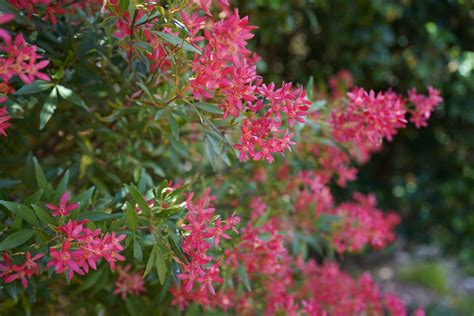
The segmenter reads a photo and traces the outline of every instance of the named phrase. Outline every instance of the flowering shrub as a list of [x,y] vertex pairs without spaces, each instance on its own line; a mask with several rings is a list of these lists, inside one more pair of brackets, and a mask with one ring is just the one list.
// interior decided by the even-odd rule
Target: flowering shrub
[[306,87],[289,83],[266,83],[257,73],[258,56],[247,47],[255,28],[225,1],[169,1],[165,6],[151,1],[9,1],[1,6],[0,86],[1,90],[0,126],[2,167],[1,196],[0,277],[3,281],[0,296],[9,302],[0,308],[21,308],[37,312],[99,312],[126,309],[130,314],[171,313],[182,311],[201,313],[312,315],[384,315],[407,315],[407,309],[395,295],[382,292],[370,275],[352,276],[340,270],[334,255],[383,248],[395,239],[394,230],[400,216],[377,209],[375,195],[354,193],[353,201],[337,202],[331,190],[357,178],[357,164],[366,163],[385,139],[389,140],[411,120],[417,127],[424,126],[432,110],[442,101],[438,91],[429,86],[428,97],[411,90],[407,98],[393,91],[375,92],[356,87],[347,71],[330,80],[331,96],[317,91],[310,80]]

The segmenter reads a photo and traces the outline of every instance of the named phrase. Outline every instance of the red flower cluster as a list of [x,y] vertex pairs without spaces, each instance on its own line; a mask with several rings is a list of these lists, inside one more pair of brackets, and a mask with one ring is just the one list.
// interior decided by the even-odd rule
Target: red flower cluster
[[[212,283],[224,281],[219,275],[219,268],[221,260],[211,263],[213,258],[207,253],[213,248],[218,248],[222,238],[227,239],[232,239],[226,232],[232,229],[237,233],[235,226],[241,220],[234,214],[223,222],[219,217],[213,221],[215,209],[211,204],[215,197],[210,195],[210,189],[206,189],[201,198],[197,198],[193,201],[194,194],[192,193],[187,196],[186,203],[186,207],[188,211],[186,218],[187,223],[182,228],[185,234],[182,238],[182,250],[188,259],[184,262],[175,257],[182,270],[177,276],[182,282],[182,289],[176,289],[172,291],[176,297],[179,293],[198,296],[203,295],[207,288],[209,293],[216,294]],[[196,282],[200,286],[200,290],[190,294]],[[212,243],[208,242],[208,239],[212,239]]]
[[[291,177],[286,191],[291,194],[296,213],[291,219],[291,223],[309,232],[314,230],[315,220],[328,215],[337,217],[331,225],[330,230],[331,242],[337,252],[352,251],[357,251],[366,245],[379,249],[394,241],[395,237],[394,230],[400,219],[395,213],[385,213],[376,208],[376,200],[373,194],[365,195],[358,193],[353,194],[354,201],[342,203],[336,206],[330,189],[327,184],[329,179],[325,173],[305,171],[294,177]],[[252,206],[259,206],[254,202]]]
[[412,116],[409,120],[414,123],[417,128],[427,126],[427,121],[430,117],[431,113],[443,100],[438,90],[431,87],[428,87],[428,96],[418,94],[415,88],[411,89],[408,93],[409,100],[415,107],[413,111],[411,112]]
[[115,283],[115,289],[113,293],[115,295],[120,295],[124,301],[128,294],[134,295],[138,295],[147,291],[144,285],[144,280],[141,272],[137,273],[131,273],[132,265],[128,263],[125,267],[119,266],[117,267],[118,277]]
[[[359,278],[355,279],[349,275],[341,271],[336,263],[327,263],[320,265],[313,261],[309,261],[307,264],[299,263],[300,269],[302,270],[304,283],[299,292],[302,295],[303,315],[313,316],[314,315],[331,315],[335,316],[356,315],[368,314],[373,315],[384,315],[386,310],[393,316],[407,316],[407,311],[398,297],[390,293],[384,295],[368,273],[362,274]],[[417,316],[422,314],[424,310],[420,309],[414,314]]]
[[30,19],[33,15],[38,15],[46,21],[50,21],[54,25],[58,23],[58,16],[64,15],[68,12],[77,8],[83,9],[89,5],[94,5],[97,7],[103,4],[103,0],[90,0],[86,1],[64,0],[8,0],[11,5],[17,9],[24,11]]
[[408,100],[397,94],[392,91],[375,93],[374,91],[367,92],[362,88],[354,88],[351,92],[347,93],[348,101],[348,106],[338,107],[332,112],[331,120],[332,130],[332,135],[335,141],[343,143],[352,143],[351,155],[357,158],[360,162],[366,162],[372,153],[380,149],[384,139],[392,140],[393,136],[397,133],[398,129],[406,126],[407,121],[405,116],[407,111],[406,103],[409,101],[415,106],[411,113],[411,122],[415,123],[416,127],[426,126],[426,122],[432,112],[443,100],[438,90],[428,87],[429,96],[417,94],[416,89],[411,89],[408,94]]
[[365,196],[359,193],[354,193],[354,202],[347,202],[340,204],[333,212],[341,218],[341,223],[335,224],[338,226],[332,234],[332,240],[334,246],[338,252],[351,251],[359,251],[364,245],[369,244],[376,249],[380,249],[395,240],[394,228],[400,221],[398,214],[392,213],[385,214],[376,207],[376,200],[373,194]]
[[[37,47],[33,45],[28,45],[25,40],[22,34],[16,35],[14,40],[7,30],[0,28],[0,38],[3,42],[0,42],[0,104],[7,102],[7,96],[13,93],[14,89],[9,84],[12,77],[18,76],[25,84],[29,84],[36,78],[44,80],[49,80],[49,76],[39,71],[48,65],[49,60],[39,60],[43,57],[37,53]],[[6,129],[12,125],[7,122],[10,118],[7,113],[7,108],[0,108],[0,134],[6,137]],[[4,14],[0,13],[0,25],[10,22],[14,18],[14,14]]]
[[256,27],[248,25],[248,17],[240,18],[239,13],[236,9],[233,13],[226,12],[226,17],[217,22],[209,21],[209,27],[204,29],[204,37],[197,36],[200,29],[204,27],[204,19],[196,15],[188,16],[182,14],[184,20],[194,37],[190,42],[196,42],[206,41],[202,55],[195,57],[192,68],[195,75],[191,82],[192,91],[195,99],[202,100],[216,98],[221,100],[220,106],[224,111],[224,118],[229,115],[237,117],[246,112],[250,112],[247,117],[242,121],[240,143],[234,147],[240,152],[239,160],[260,160],[264,159],[271,163],[274,159],[273,153],[282,153],[293,144],[291,140],[292,135],[287,127],[283,127],[283,122],[287,121],[288,126],[292,127],[295,121],[304,122],[303,117],[307,115],[308,107],[311,103],[305,97],[305,91],[301,88],[293,88],[291,83],[283,83],[280,88],[276,88],[274,84],[265,85],[256,73],[256,64],[258,57],[247,49],[248,40],[253,37],[252,31]]
[[338,109],[332,112],[331,122],[333,129],[332,133],[335,140],[343,143],[348,142],[352,142],[355,147],[364,148],[370,151],[374,151],[380,149],[383,139],[391,140],[399,128],[404,127],[406,123],[405,115],[406,111],[403,98],[391,91],[375,93],[374,91],[367,92],[362,88],[354,88],[351,92],[347,93],[349,103],[345,109]]
[[26,252],[25,256],[25,260],[22,265],[12,264],[11,259],[7,253],[4,253],[3,256],[4,263],[0,263],[0,276],[5,283],[10,283],[16,280],[20,280],[23,287],[26,289],[28,285],[28,280],[34,275],[40,275],[40,266],[36,261],[45,255],[40,253],[32,257],[30,252]]
[[112,270],[115,268],[115,262],[126,260],[120,253],[124,248],[120,243],[126,236],[122,235],[116,236],[114,232],[101,236],[101,229],[92,230],[84,226],[87,222],[86,220],[78,222],[70,220],[67,224],[60,226],[57,230],[61,235],[63,242],[50,248],[50,254],[51,258],[46,267],[54,267],[56,273],[61,273],[65,272],[69,280],[72,279],[74,272],[80,275],[83,275],[89,272],[89,268],[96,269],[98,261],[102,258],[108,262]]

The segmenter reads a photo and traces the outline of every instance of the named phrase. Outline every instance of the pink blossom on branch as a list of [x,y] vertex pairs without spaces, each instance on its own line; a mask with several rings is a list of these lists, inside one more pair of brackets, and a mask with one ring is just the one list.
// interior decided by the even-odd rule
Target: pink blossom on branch
[[54,216],[68,216],[70,212],[71,211],[75,210],[79,205],[78,203],[74,203],[69,205],[67,205],[69,200],[69,196],[67,192],[66,192],[60,197],[60,202],[58,206],[56,206],[52,204],[47,204],[46,207],[51,210],[53,211],[52,214]]
[[40,266],[36,261],[43,257],[44,255],[43,253],[39,253],[34,256],[32,256],[30,252],[26,252],[25,257],[24,263],[20,265],[12,264],[9,255],[6,253],[3,254],[3,259],[4,263],[0,263],[0,276],[5,283],[10,283],[16,280],[20,280],[22,285],[25,290],[28,286],[28,281],[32,276],[40,274]]
[[431,113],[443,100],[438,90],[433,88],[430,85],[428,88],[428,96],[418,94],[415,88],[411,89],[408,94],[410,102],[414,105],[414,109],[411,113],[412,117],[411,116],[410,121],[414,123],[417,128],[427,126],[427,121],[430,117]]

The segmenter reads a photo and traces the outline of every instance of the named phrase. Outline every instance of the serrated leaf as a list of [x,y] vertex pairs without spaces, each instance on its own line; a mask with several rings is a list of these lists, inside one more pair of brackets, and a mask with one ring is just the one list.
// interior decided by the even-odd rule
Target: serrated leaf
[[15,91],[14,95],[25,95],[34,94],[45,91],[53,87],[53,84],[45,81],[37,80],[30,84],[22,86],[21,88],[16,91]]
[[187,42],[183,39],[175,35],[162,32],[157,32],[158,35],[166,41],[172,45],[177,47],[181,47],[186,51],[195,52],[193,53],[201,54],[201,51]]
[[35,215],[34,211],[32,209],[25,205],[18,203],[0,200],[0,205],[2,205],[6,207],[10,212],[20,217],[24,220],[34,225],[39,226],[39,222]]
[[34,230],[30,229],[26,229],[28,230],[21,230],[14,233],[10,235],[4,240],[0,243],[0,251],[3,251],[17,247],[21,245],[31,238],[34,234]]
[[89,109],[83,100],[74,92],[70,89],[60,85],[57,85],[56,87],[58,91],[60,96],[64,99],[79,107],[83,108],[84,110],[89,111]]
[[156,252],[155,256],[156,258],[156,264],[157,272],[159,279],[160,283],[163,285],[166,279],[166,275],[167,271],[165,260],[160,248],[158,247],[155,248],[157,249]]
[[55,111],[57,107],[58,98],[57,97],[57,89],[53,88],[48,97],[43,105],[43,106],[40,113],[40,127],[39,125],[40,130],[42,130],[51,118]]
[[32,207],[34,210],[37,217],[38,217],[40,221],[46,224],[53,224],[54,222],[54,220],[52,216],[46,211],[42,208],[38,206],[33,204]]
[[150,214],[151,212],[151,210],[149,206],[145,200],[142,195],[132,183],[130,186],[129,184],[129,191],[134,201],[142,211],[142,212],[146,214]]
[[155,258],[157,246],[155,244],[152,249],[146,265],[146,267],[144,272],[143,277],[146,277],[151,271],[155,263]]

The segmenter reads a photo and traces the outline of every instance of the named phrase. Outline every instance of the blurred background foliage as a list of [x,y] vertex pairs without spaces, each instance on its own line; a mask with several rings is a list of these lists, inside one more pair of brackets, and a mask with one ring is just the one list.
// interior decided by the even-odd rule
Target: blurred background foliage
[[441,244],[444,252],[454,256],[467,265],[474,257],[474,1],[439,1],[433,0],[415,1],[359,0],[355,1],[335,0],[329,1],[273,0],[241,1],[236,5],[244,15],[249,15],[252,24],[259,25],[254,42],[256,51],[261,55],[260,72],[266,79],[305,82],[310,76],[314,77],[316,85],[321,91],[327,91],[327,79],[343,68],[353,73],[355,84],[369,89],[384,90],[391,88],[403,93],[413,86],[420,89],[429,84],[441,90],[445,102],[433,115],[427,128],[418,130],[413,126],[404,130],[365,166],[361,168],[357,181],[351,184],[348,191],[376,192],[381,206],[400,211],[404,219],[398,230],[408,247],[430,243]]

